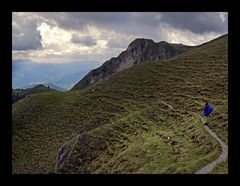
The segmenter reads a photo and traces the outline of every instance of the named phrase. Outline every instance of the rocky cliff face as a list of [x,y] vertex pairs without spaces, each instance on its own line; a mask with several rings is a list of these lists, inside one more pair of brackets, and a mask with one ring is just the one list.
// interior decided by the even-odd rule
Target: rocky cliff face
[[70,90],[77,90],[85,88],[111,75],[128,68],[136,64],[148,61],[152,61],[168,59],[187,51],[193,47],[180,44],[171,44],[164,41],[157,43],[149,39],[145,39],[137,39],[130,43],[127,50],[123,51],[119,56],[106,61],[103,65],[98,68],[91,71],[80,81]]

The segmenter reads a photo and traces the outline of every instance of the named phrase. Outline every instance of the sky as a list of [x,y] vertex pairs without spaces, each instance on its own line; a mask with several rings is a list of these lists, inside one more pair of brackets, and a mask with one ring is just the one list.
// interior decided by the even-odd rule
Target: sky
[[155,42],[166,41],[172,43],[181,43],[187,45],[198,45],[204,43],[222,35],[228,33],[228,12],[12,12],[12,57],[13,61],[23,60],[41,63],[55,63],[53,64],[76,62],[84,64],[94,61],[99,65],[113,57],[117,57],[122,51],[126,50],[127,46],[136,38],[146,38],[154,40]]

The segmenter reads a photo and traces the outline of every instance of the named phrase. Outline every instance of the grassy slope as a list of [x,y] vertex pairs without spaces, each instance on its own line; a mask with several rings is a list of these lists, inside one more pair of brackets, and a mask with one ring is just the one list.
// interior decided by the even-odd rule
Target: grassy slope
[[49,88],[41,84],[40,84],[36,86],[35,87],[26,89],[22,92],[20,93],[25,95],[26,95],[26,96],[39,93],[54,91],[57,91],[51,88]]
[[21,99],[22,99],[33,94],[37,94],[45,92],[57,91],[51,88],[48,88],[43,85],[39,84],[41,85],[38,85],[32,88],[22,89],[12,89],[12,97],[13,103],[14,103],[20,100]]
[[228,172],[228,162],[226,161],[224,162],[222,162],[217,165],[210,173],[211,174],[227,174]]
[[[55,163],[59,147],[65,143],[73,143],[75,134],[81,133],[84,137],[80,143],[71,146],[72,150],[67,159],[58,171],[65,173],[173,173],[192,173],[217,157],[220,153],[220,145],[205,131],[198,118],[187,111],[193,111],[201,114],[204,100],[214,105],[214,111],[209,120],[210,127],[227,143],[228,118],[227,109],[227,68],[228,64],[227,57],[227,36],[218,40],[166,61],[152,62],[140,64],[112,76],[84,90],[65,93],[54,92],[35,95],[13,105],[12,109],[13,115],[12,145],[13,173],[43,173],[49,171],[55,171]],[[173,111],[160,101],[163,100],[175,107]]]

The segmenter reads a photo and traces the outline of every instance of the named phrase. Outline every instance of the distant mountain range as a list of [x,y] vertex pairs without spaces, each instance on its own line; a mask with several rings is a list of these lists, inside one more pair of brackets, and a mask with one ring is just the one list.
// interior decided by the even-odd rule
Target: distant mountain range
[[140,38],[135,40],[129,44],[127,50],[123,51],[118,57],[112,58],[104,63],[98,68],[91,71],[82,79],[75,85],[73,87],[71,90],[75,90],[82,89],[89,86],[94,84],[99,81],[106,78],[111,75],[123,70],[131,67],[136,64],[149,61],[163,60],[171,58],[175,56],[184,52],[188,51],[195,47],[178,44],[171,44],[167,42],[163,41],[156,43],[153,40],[149,39]]
[[[45,83],[47,84],[42,84],[47,87],[49,86],[49,88],[54,89],[61,92],[64,92],[69,91],[67,89],[60,87],[52,83]],[[40,84],[33,84],[31,85],[30,85],[22,87],[24,89],[32,88],[37,86],[38,85]]]
[[51,84],[65,89],[69,89],[81,79],[88,72],[92,69],[97,67],[99,64],[96,62],[88,62],[84,63],[72,62],[59,64],[43,63],[38,63],[27,60],[13,60],[12,65],[12,84],[13,88],[25,88],[33,85],[42,84]]

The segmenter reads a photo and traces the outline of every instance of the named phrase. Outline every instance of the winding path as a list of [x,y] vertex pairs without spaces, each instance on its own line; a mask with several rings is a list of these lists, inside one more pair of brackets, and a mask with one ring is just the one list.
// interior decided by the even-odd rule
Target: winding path
[[[200,115],[194,112],[190,112],[200,118],[201,122],[206,130],[207,130],[210,135],[212,136],[218,141],[222,148],[222,151],[220,155],[217,159],[210,163],[205,166],[194,173],[195,174],[206,174],[210,172],[218,163],[226,161],[228,156],[228,146],[217,136],[215,132],[214,132],[206,125],[204,125],[205,122],[203,117]],[[174,107],[173,106],[169,104],[164,101],[159,101],[161,102],[168,106],[170,109],[174,109]],[[76,137],[76,144],[81,136],[78,134]],[[66,145],[64,144],[58,149],[64,149],[62,148]],[[55,167],[59,167],[58,162],[57,160],[57,166]]]
[[[210,172],[218,163],[226,161],[228,157],[228,147],[225,142],[224,142],[217,136],[215,132],[214,132],[206,125],[204,125],[204,127],[210,134],[211,135],[218,141],[222,148],[222,151],[219,157],[215,160],[209,164],[208,164],[199,170],[194,173],[196,174],[206,174]],[[203,125],[205,122],[203,118],[203,117],[198,114],[197,114],[200,118]]]
[[[204,127],[208,132],[211,136],[212,136],[218,141],[222,148],[222,151],[220,155],[217,159],[210,163],[205,166],[194,173],[195,174],[206,174],[210,172],[218,163],[226,161],[228,157],[228,147],[225,142],[222,141],[216,134],[216,133],[211,130],[207,125],[203,125]],[[200,115],[194,112],[190,112],[192,113],[196,115],[196,116],[200,118],[202,124],[204,124],[205,123],[204,118]],[[171,105],[163,101],[160,101],[163,103],[168,106],[172,109],[175,109]]]

